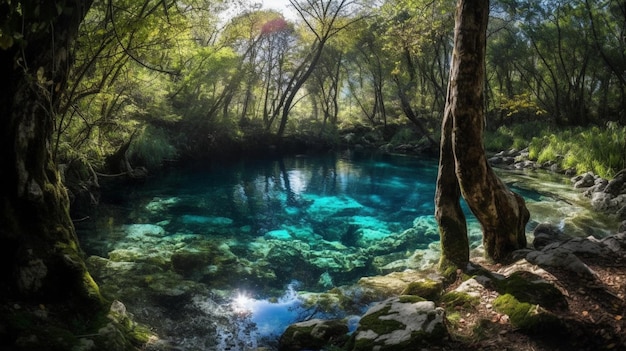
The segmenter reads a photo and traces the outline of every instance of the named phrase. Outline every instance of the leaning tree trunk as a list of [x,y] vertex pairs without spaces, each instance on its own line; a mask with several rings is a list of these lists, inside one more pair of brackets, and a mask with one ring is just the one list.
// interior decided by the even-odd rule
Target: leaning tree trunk
[[30,2],[4,6],[16,20],[3,23],[4,34],[17,38],[14,42],[4,41],[0,50],[0,125],[0,174],[3,181],[0,187],[0,296],[3,301],[17,301],[39,305],[51,310],[62,305],[62,313],[72,315],[80,322],[79,316],[90,316],[103,305],[98,288],[86,269],[69,212],[69,201],[50,151],[50,142],[54,127],[53,116],[58,107],[60,96],[66,85],[71,45],[83,17],[92,1],[58,2],[40,0]]
[[442,250],[439,265],[440,270],[444,271],[450,267],[465,267],[469,261],[469,243],[467,232],[466,220],[460,204],[461,193],[455,171],[455,163],[452,138],[453,119],[451,105],[446,105],[442,126],[440,152],[440,158],[436,188],[435,203],[435,216],[438,223]]
[[[486,34],[489,6],[489,0],[459,0],[457,4],[454,47],[446,107],[446,116],[442,130],[442,152],[440,156],[440,170],[436,195],[437,213],[447,213],[448,217],[437,215],[440,226],[443,256],[451,260],[458,250],[458,242],[464,242],[468,239],[466,233],[459,229],[450,230],[448,224],[441,219],[450,218],[460,224],[459,213],[450,210],[455,199],[454,183],[458,182],[460,191],[470,208],[481,224],[483,231],[483,242],[487,255],[496,261],[502,261],[513,251],[526,246],[525,226],[530,217],[522,197],[510,191],[496,175],[488,164],[483,144],[484,114],[484,92]],[[452,175],[448,168],[453,161],[457,181],[452,181]],[[445,148],[449,136],[452,152]],[[446,125],[452,118],[452,127]]]

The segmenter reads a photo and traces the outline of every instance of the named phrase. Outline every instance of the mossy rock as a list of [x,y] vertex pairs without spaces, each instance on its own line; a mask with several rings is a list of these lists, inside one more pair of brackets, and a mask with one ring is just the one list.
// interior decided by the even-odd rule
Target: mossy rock
[[442,308],[436,308],[434,303],[430,301],[422,301],[420,296],[405,295],[389,299],[372,306],[359,322],[359,326],[344,349],[356,351],[366,350],[394,351],[419,349],[440,343],[448,334],[445,323],[445,314]]
[[561,309],[567,307],[567,302],[561,291],[551,284],[541,280],[539,282],[537,277],[528,272],[519,271],[512,274],[504,280],[496,281],[496,289],[501,295],[508,294],[514,296],[517,300],[531,304],[535,304],[540,305],[545,308],[554,309]]
[[102,310],[93,312],[86,318],[82,316],[69,313],[58,306],[29,306],[23,305],[18,309],[10,310],[6,308],[0,311],[0,322],[3,326],[0,330],[0,339],[4,347],[11,350],[47,350],[51,351],[82,350],[116,350],[125,351],[137,350],[147,343],[153,334],[149,329],[132,321],[128,316]]
[[538,305],[520,301],[514,296],[510,294],[504,294],[495,299],[493,305],[495,310],[501,313],[508,315],[512,325],[521,329],[522,331],[534,333],[548,332],[556,332],[564,328],[563,323],[553,314]]
[[469,309],[480,304],[480,297],[470,295],[470,294],[463,292],[452,291],[443,295],[439,301],[445,305],[447,309],[449,309],[457,307],[461,307],[465,309]]
[[402,291],[401,295],[412,295],[419,296],[427,300],[436,301],[440,297],[443,290],[443,284],[440,282],[428,279],[412,282]]
[[290,325],[287,329],[281,336],[279,342],[279,350],[284,351],[315,350],[342,344],[348,339],[347,333],[349,329],[345,320],[328,320],[314,319],[309,321],[294,324]]
[[174,271],[184,276],[189,276],[201,270],[206,266],[212,263],[211,252],[198,252],[182,250],[173,253],[171,257],[171,261],[172,267]]

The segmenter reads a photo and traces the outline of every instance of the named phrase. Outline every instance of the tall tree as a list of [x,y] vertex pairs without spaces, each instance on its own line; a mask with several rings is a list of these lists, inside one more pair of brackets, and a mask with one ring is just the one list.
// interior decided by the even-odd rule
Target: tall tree
[[0,93],[1,136],[0,159],[3,185],[0,189],[1,207],[0,219],[1,294],[4,299],[31,299],[41,303],[73,300],[74,307],[88,306],[99,300],[99,294],[84,265],[68,210],[68,198],[50,151],[51,136],[54,128],[54,117],[67,81],[71,45],[91,1],[78,2],[66,1],[53,2],[40,0],[14,3],[2,1],[3,12],[8,11],[2,21],[2,37],[7,38],[0,53],[0,74],[3,78]]
[[297,66],[287,84],[287,88],[281,97],[278,106],[279,108],[275,110],[273,118],[279,115],[281,116],[277,134],[278,137],[282,137],[286,127],[289,113],[292,107],[294,100],[301,88],[313,72],[319,61],[325,46],[330,39],[359,19],[359,18],[350,18],[344,13],[354,7],[355,2],[350,0],[306,0],[302,1],[290,0],[291,4],[299,15],[303,22],[313,35],[314,39],[301,63]]
[[454,48],[442,131],[440,160],[435,199],[436,205],[435,215],[439,223],[442,247],[441,268],[452,266],[464,268],[469,259],[465,218],[459,204],[461,194],[481,224],[483,232],[483,242],[487,255],[496,261],[504,261],[512,251],[526,246],[525,226],[529,218],[529,213],[521,196],[510,191],[491,169],[487,161],[483,144],[484,116],[484,95],[486,32],[489,10],[489,0],[458,0],[455,17]]
[[[93,323],[106,323],[97,317],[107,310],[98,288],[86,268],[69,212],[68,196],[51,153],[52,137],[60,103],[66,90],[68,72],[71,66],[71,48],[81,23],[93,1],[48,0],[14,1],[0,0],[0,75],[3,79],[0,85],[0,176],[4,181],[0,189],[0,324],[0,344],[12,350],[31,349],[51,350],[72,349],[77,339],[74,335],[84,334]],[[99,344],[107,341],[97,340],[96,349],[112,349]],[[120,329],[110,334],[123,334]]]

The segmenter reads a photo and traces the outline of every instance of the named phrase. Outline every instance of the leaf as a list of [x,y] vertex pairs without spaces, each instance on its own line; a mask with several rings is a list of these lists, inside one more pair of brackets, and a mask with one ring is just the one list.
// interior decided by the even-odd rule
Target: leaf
[[41,83],[45,82],[44,72],[44,68],[41,66],[40,66],[37,71],[37,80],[40,84]]
[[616,321],[618,321],[622,320],[623,316],[621,315],[617,315],[614,317]]
[[10,36],[5,34],[1,29],[0,31],[0,49],[5,50],[6,50],[13,46],[14,42],[13,37]]

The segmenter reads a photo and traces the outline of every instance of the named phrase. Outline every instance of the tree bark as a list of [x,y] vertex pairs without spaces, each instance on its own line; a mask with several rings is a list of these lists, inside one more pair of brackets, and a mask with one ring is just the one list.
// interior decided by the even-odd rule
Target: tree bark
[[[480,223],[483,231],[483,243],[487,256],[496,261],[504,261],[512,251],[526,246],[525,226],[529,219],[529,214],[522,197],[510,191],[496,175],[488,164],[483,143],[484,117],[484,90],[486,34],[489,6],[489,0],[459,0],[457,4],[454,47],[446,108],[442,130],[442,140],[440,160],[440,169],[437,183],[436,202],[436,214],[440,227],[442,242],[442,259],[447,259],[460,267],[466,262],[464,250],[462,258],[451,257],[459,253],[459,247],[467,242],[466,231],[456,228],[464,223],[464,215],[455,207],[459,197],[454,187],[456,181],[461,194]],[[450,169],[453,163],[455,180]]]
[[441,136],[440,157],[435,199],[435,216],[438,223],[442,250],[439,265],[440,270],[444,271],[451,267],[465,267],[469,262],[469,243],[467,232],[466,220],[460,205],[461,194],[458,181],[456,177],[454,154],[452,140],[453,119],[451,105],[447,105],[444,114]]
[[12,15],[21,16],[13,34],[23,34],[22,40],[0,50],[0,74],[3,78],[0,87],[0,177],[4,180],[0,190],[0,295],[4,301],[19,301],[47,305],[62,305],[63,313],[87,316],[102,307],[102,300],[97,286],[87,271],[69,213],[69,200],[50,150],[55,114],[58,109],[60,97],[66,86],[71,45],[91,1],[79,1],[56,2],[41,0],[21,3],[19,11],[14,4]]

